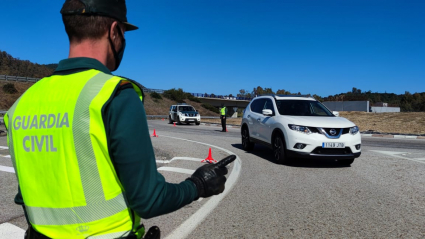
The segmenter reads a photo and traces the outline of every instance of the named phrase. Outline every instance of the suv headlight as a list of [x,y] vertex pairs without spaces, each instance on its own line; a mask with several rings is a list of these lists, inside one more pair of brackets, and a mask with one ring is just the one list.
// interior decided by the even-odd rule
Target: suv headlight
[[311,134],[312,133],[308,127],[304,126],[294,125],[290,124],[288,125],[290,129],[295,131],[307,134]]
[[350,133],[353,135],[357,134],[359,131],[359,130],[358,126],[355,126],[350,128]]

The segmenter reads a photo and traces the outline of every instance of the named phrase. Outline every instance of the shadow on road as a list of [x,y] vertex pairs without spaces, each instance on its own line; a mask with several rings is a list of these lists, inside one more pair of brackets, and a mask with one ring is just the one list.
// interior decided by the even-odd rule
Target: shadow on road
[[[340,168],[351,167],[349,166],[345,166],[341,165],[335,160],[319,159],[321,160],[301,159],[291,159],[293,160],[289,163],[284,166],[293,167],[316,168]],[[248,153],[250,153],[258,157],[266,160],[274,164],[280,164],[275,162],[272,150],[264,146],[256,144],[254,149],[253,150]],[[233,147],[238,149],[243,150],[242,145],[243,144],[232,144]]]

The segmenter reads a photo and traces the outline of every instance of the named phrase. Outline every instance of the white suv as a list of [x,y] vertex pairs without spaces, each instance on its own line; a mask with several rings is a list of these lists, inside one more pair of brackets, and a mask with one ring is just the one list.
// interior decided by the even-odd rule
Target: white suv
[[180,103],[182,104],[173,105],[170,107],[169,116],[169,123],[177,122],[179,124],[183,123],[183,122],[187,124],[194,123],[197,125],[200,125],[201,117],[199,113],[193,106],[185,104],[186,103]]
[[243,150],[249,151],[254,148],[255,143],[263,144],[273,149],[274,157],[277,162],[282,163],[288,163],[291,158],[311,158],[332,159],[337,160],[340,164],[348,166],[361,154],[361,138],[358,127],[350,121],[342,117],[337,117],[338,113],[329,111],[325,106],[313,98],[308,96],[285,95],[276,95],[272,96],[262,96],[254,98],[246,108],[243,116],[241,130]]

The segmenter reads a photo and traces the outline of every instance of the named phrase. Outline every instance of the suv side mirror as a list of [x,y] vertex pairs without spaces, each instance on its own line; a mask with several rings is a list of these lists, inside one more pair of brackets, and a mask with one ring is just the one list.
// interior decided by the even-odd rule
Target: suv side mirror
[[340,112],[336,111],[331,112],[337,117],[339,117],[339,113]]
[[263,115],[268,116],[272,116],[273,114],[272,110],[268,109],[263,109],[262,112]]

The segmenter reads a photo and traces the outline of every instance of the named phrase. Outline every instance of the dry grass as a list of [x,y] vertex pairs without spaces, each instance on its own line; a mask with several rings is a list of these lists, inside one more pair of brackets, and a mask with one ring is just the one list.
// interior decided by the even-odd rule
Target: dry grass
[[[0,81],[0,110],[8,110],[19,97],[30,87],[35,83]],[[145,93],[145,98],[144,102],[145,108],[147,115],[169,115],[169,109],[171,105],[175,104],[177,103],[164,97],[159,100],[151,98],[149,93]],[[196,111],[197,109],[202,116],[217,116],[219,115],[206,109],[201,106],[201,103],[194,102],[186,100],[187,103],[195,107]],[[17,89],[18,93],[12,94],[6,94],[3,90],[3,86],[8,83],[14,83],[16,89]]]
[[[362,132],[368,131],[372,132],[387,133],[409,134],[420,135],[425,135],[425,112],[412,112],[390,113],[377,113],[355,112],[340,112],[340,116],[346,118],[354,123],[359,127]],[[241,125],[241,118],[227,118],[227,124]],[[202,119],[202,122],[221,123],[219,119]]]
[[383,133],[389,133],[410,134],[421,135],[425,134],[425,112],[411,112],[389,113],[377,113],[355,112],[340,112],[340,116],[344,117],[348,119],[358,125],[361,131],[371,131]]
[[[28,88],[34,84],[34,83],[21,82],[5,81],[1,80],[0,83],[0,110],[8,110],[13,104]],[[3,91],[3,86],[9,83],[13,83],[18,92],[14,94],[8,94]]]

